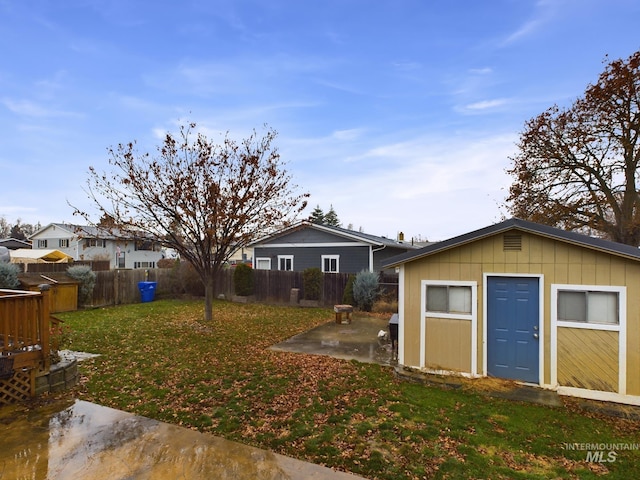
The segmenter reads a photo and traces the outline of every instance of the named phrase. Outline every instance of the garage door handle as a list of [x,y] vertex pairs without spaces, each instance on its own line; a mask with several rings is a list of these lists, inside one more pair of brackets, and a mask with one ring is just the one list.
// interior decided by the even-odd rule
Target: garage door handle
[[539,337],[540,336],[536,333],[534,333],[533,336],[533,338],[538,339]]

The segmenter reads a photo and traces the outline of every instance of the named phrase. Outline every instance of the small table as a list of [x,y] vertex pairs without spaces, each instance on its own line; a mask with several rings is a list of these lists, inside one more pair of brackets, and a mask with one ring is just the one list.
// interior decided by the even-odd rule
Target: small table
[[351,322],[351,314],[353,311],[353,307],[350,305],[334,305],[335,319],[336,323],[342,324],[342,313],[346,313],[346,319],[348,324],[352,323]]

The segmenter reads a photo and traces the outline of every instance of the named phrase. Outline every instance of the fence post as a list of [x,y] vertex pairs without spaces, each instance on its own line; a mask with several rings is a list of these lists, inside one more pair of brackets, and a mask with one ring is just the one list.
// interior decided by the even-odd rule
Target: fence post
[[[41,300],[42,304],[40,312],[41,312],[41,316],[38,320],[40,331],[41,346],[44,364],[44,369],[48,371],[50,364],[50,300],[49,296],[50,285],[46,284],[38,285],[41,293]],[[35,396],[35,376],[32,375],[31,395]]]
[[119,300],[119,278],[120,272],[118,268],[115,273],[114,284],[114,305],[118,305],[120,303]]

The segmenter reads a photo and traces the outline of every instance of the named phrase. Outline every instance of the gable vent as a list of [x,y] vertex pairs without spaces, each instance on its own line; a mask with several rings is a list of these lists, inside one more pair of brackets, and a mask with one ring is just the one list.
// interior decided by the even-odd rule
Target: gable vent
[[503,251],[521,251],[522,247],[522,234],[505,234],[503,237]]

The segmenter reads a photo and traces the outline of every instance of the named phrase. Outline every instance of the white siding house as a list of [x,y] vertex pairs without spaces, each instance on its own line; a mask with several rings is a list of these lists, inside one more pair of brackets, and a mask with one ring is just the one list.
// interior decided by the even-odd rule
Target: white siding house
[[55,249],[70,255],[75,260],[108,260],[112,269],[119,268],[133,269],[140,268],[156,268],[158,260],[163,259],[163,254],[160,244],[147,239],[137,239],[118,235],[96,227],[83,226],[55,223],[51,223],[33,234],[30,238],[32,242],[33,249]]

